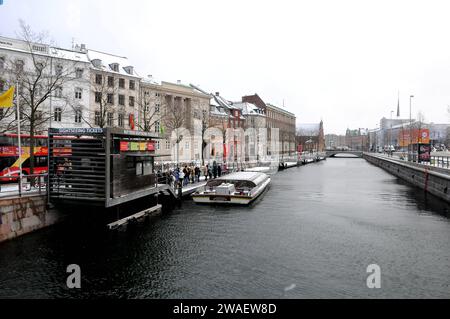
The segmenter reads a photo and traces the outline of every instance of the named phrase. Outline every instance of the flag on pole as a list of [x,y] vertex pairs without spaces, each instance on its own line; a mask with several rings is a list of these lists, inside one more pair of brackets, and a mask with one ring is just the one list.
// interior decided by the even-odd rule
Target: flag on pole
[[0,108],[8,108],[13,106],[14,88],[14,86],[11,86],[4,94],[0,95]]
[[397,117],[400,117],[400,113],[399,100],[399,95],[398,93],[398,97],[397,112]]
[[134,117],[132,113],[130,113],[129,116],[129,123],[131,130],[134,130],[135,128]]

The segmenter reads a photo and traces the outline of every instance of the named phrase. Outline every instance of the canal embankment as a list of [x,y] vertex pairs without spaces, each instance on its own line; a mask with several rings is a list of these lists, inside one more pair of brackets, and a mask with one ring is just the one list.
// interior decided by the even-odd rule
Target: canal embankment
[[375,154],[364,153],[363,156],[368,162],[379,167],[403,180],[408,182],[413,185],[422,189],[426,192],[431,194],[447,202],[450,202],[450,194],[449,190],[450,182],[450,171],[442,168],[433,167],[416,163],[410,163],[406,161]]
[[62,215],[58,210],[47,207],[47,195],[29,195],[29,196],[2,198],[0,200],[0,242],[15,238],[21,235],[32,232],[37,230],[54,224],[64,219]]

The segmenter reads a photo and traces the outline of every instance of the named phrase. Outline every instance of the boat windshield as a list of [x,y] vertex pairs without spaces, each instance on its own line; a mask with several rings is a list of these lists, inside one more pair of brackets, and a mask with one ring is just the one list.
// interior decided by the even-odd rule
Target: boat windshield
[[236,189],[247,188],[252,188],[256,187],[256,184],[254,182],[245,180],[227,180],[215,179],[207,182],[207,187],[216,187],[222,184],[223,183],[227,183],[234,184],[234,185]]

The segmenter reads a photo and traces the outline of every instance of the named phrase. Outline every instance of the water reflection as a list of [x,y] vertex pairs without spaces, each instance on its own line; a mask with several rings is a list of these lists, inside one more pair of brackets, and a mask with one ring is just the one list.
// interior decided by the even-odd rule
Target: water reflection
[[[430,197],[361,159],[335,159],[287,170],[272,176],[271,188],[257,203],[249,207],[197,206],[190,200],[171,213],[134,226],[124,232],[110,233],[96,225],[86,226],[86,217],[80,218],[0,245],[0,297],[61,297],[84,298],[96,297],[131,298],[293,298],[350,297],[393,298],[450,297],[450,223],[448,217],[448,205]],[[82,290],[73,291],[65,288],[66,266],[72,263],[78,263],[82,269]],[[382,289],[368,289],[366,285],[366,266],[372,263],[380,264],[382,271]]]

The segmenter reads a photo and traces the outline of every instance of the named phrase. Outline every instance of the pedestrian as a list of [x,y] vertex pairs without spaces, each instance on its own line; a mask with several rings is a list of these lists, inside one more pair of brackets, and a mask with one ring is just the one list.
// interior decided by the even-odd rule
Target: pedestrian
[[197,166],[195,166],[195,172],[196,182],[199,182],[200,180],[200,168]]
[[187,165],[185,165],[185,167],[183,169],[183,186],[186,186],[188,184],[189,180],[189,173]]
[[215,179],[217,176],[217,164],[215,160],[213,163],[213,172],[212,172]]
[[204,165],[204,171],[205,181],[209,180],[208,179],[209,171],[209,166],[207,163],[205,167]]
[[218,177],[221,177],[222,171],[221,164],[219,164],[217,168]]
[[208,173],[209,179],[212,179],[213,174],[212,167],[210,166],[208,166]]

